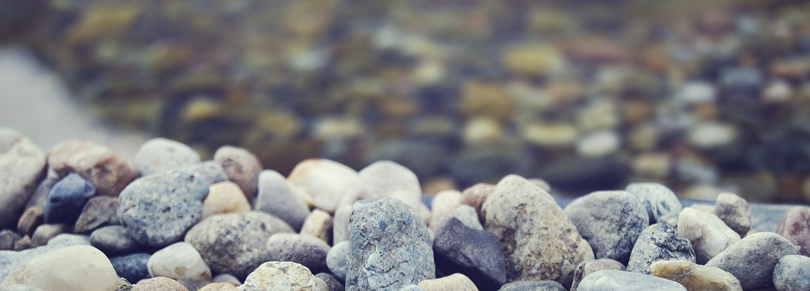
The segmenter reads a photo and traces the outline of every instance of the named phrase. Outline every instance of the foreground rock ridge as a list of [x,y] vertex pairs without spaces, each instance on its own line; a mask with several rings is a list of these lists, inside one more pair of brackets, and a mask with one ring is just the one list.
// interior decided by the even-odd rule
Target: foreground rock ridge
[[209,162],[189,146],[160,137],[146,142],[134,157],[126,157],[105,146],[86,141],[67,141],[45,151],[16,130],[0,128],[0,285],[0,290],[83,291],[146,290],[212,291],[307,290],[320,291],[411,290],[810,290],[810,206],[767,206],[751,204],[734,193],[720,193],[715,204],[681,200],[665,185],[649,182],[629,184],[625,189],[603,189],[570,201],[557,198],[553,186],[540,179],[509,175],[496,184],[478,184],[466,189],[444,189],[428,195],[411,169],[392,161],[377,161],[358,171],[329,159],[310,159],[300,163],[288,177],[261,165],[251,151],[224,145]]

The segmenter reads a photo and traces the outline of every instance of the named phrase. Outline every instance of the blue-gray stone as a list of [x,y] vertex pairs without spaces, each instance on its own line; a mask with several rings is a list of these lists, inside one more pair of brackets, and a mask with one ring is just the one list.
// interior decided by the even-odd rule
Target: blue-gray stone
[[345,281],[347,269],[347,259],[349,247],[349,243],[345,241],[336,244],[331,248],[327,255],[326,262],[329,269],[332,273],[334,275],[342,281]]
[[810,290],[810,257],[799,255],[786,255],[780,259],[774,269],[773,278],[773,283],[777,290],[781,291],[796,290]]
[[140,280],[145,279],[150,277],[147,266],[148,261],[151,255],[147,253],[137,253],[128,255],[109,258],[113,267],[119,276],[124,278],[130,282],[137,282]]
[[90,241],[91,245],[99,249],[107,255],[119,255],[132,253],[142,248],[143,247],[130,237],[126,228],[118,225],[114,225],[100,228],[92,232],[90,236]]
[[501,287],[498,291],[567,291],[559,282],[548,280],[545,281],[517,281],[506,284]]
[[687,260],[694,263],[696,258],[694,250],[689,240],[678,236],[675,229],[663,223],[657,223],[646,228],[639,236],[632,251],[627,267],[628,272],[644,274],[650,274],[650,266],[653,262],[661,260]]
[[344,291],[345,289],[341,281],[340,281],[332,275],[327,273],[319,273],[314,276],[318,278],[319,278],[325,282],[328,289],[323,291]]
[[49,194],[48,199],[48,204],[45,210],[44,217],[45,223],[65,223],[72,226],[76,221],[81,213],[85,205],[94,195],[96,191],[94,186],[77,174],[69,174],[54,185]]
[[494,290],[505,283],[507,278],[505,254],[501,245],[493,235],[486,231],[473,229],[465,225],[455,217],[451,217],[440,227],[435,236],[433,246],[437,269],[442,273],[447,274],[460,273],[465,275],[472,280],[480,290]]
[[662,217],[673,214],[678,215],[682,209],[682,206],[676,195],[666,186],[656,183],[631,183],[624,190],[635,196],[645,207],[649,216],[649,223],[653,224],[660,221]]
[[133,159],[133,163],[142,176],[160,173],[199,163],[201,158],[198,153],[190,147],[182,143],[172,140],[161,138],[153,138],[143,143]]
[[593,248],[595,259],[612,259],[625,264],[627,263],[636,240],[644,229],[649,225],[649,217],[646,210],[636,197],[625,191],[597,191],[577,199],[570,203],[564,210],[565,215],[577,228],[580,234],[589,244]]
[[705,265],[709,267],[716,267],[730,273],[735,277],[739,279],[741,287],[745,290],[755,289],[761,287],[771,285],[775,266],[783,256],[798,254],[798,248],[789,241],[775,233],[765,232],[761,232],[750,235],[731,245],[706,263]]
[[407,285],[416,284],[423,280],[435,278],[435,269],[434,258],[427,226],[411,208],[401,201],[393,198],[383,198],[357,201],[353,206],[349,224],[349,252],[347,259],[346,289],[350,291],[361,290],[375,290],[396,291]]
[[587,276],[582,280],[577,289],[579,291],[646,291],[650,290],[665,291],[686,291],[687,289],[680,284],[673,281],[648,275],[614,270],[603,270],[591,274]]

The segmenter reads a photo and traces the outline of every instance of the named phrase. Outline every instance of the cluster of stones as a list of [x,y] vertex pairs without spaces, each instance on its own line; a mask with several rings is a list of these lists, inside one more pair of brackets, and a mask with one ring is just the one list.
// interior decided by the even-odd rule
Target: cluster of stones
[[287,178],[262,166],[253,154],[241,148],[222,146],[211,161],[202,161],[196,151],[179,142],[158,138],[145,142],[131,161],[100,145],[75,140],[58,144],[45,154],[27,138],[10,129],[0,129],[0,268],[0,290],[84,291],[145,290],[205,291],[314,290],[320,291],[403,290],[751,290],[809,290],[810,278],[810,207],[797,206],[788,211],[775,233],[751,231],[751,207],[745,200],[730,192],[720,195],[714,205],[695,205],[683,208],[675,194],[662,184],[632,183],[623,190],[593,192],[560,207],[543,182],[510,174],[496,184],[478,184],[463,191],[447,190],[425,200],[416,174],[391,160],[372,163],[358,172],[331,160],[311,159],[300,163]]
[[714,200],[708,185],[718,185],[749,200],[810,201],[810,138],[807,134],[810,111],[810,17],[810,8],[802,1],[700,1],[700,6],[673,0],[655,4],[632,1],[589,1],[572,5],[566,2],[465,0],[465,5],[432,0],[347,2],[331,0],[302,0],[286,2],[199,0],[166,0],[153,2],[94,0],[14,0],[0,23],[0,44],[15,40],[29,46],[71,86],[76,96],[107,120],[187,143],[208,157],[222,144],[238,144],[255,153],[261,161],[286,176],[300,160],[314,156],[326,157],[358,169],[375,160],[392,160],[413,170],[422,180],[451,178],[461,188],[480,182],[495,182],[509,173],[543,177],[558,189],[580,194],[623,186],[628,181],[660,181],[695,199]]

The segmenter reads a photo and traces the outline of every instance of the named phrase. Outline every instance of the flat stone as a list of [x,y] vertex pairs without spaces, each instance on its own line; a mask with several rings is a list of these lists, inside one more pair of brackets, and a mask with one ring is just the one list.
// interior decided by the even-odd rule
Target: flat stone
[[747,290],[765,286],[772,284],[772,277],[775,266],[782,256],[798,254],[798,248],[789,241],[774,233],[762,232],[747,236],[738,242],[730,246],[710,260],[705,265],[709,267],[717,267],[733,275],[738,278],[743,289]]
[[143,143],[134,156],[133,163],[142,176],[146,176],[165,172],[178,169],[199,163],[201,160],[199,154],[192,148],[182,143],[176,141],[163,138],[153,138]]
[[544,281],[517,281],[511,282],[502,286],[498,291],[564,291],[566,290],[559,282],[555,281],[546,280]]
[[115,257],[111,257],[110,260],[118,276],[125,278],[128,282],[137,282],[143,279],[149,278],[150,276],[148,268],[148,262],[151,256],[149,253],[136,253],[133,254]]
[[48,204],[45,210],[45,214],[44,219],[45,223],[65,223],[73,225],[81,213],[85,205],[95,194],[96,190],[94,186],[77,174],[69,174],[54,185],[48,197]]
[[21,284],[46,290],[78,291],[91,290],[112,290],[116,287],[118,278],[114,269],[107,257],[101,251],[89,246],[71,246],[49,251],[25,263],[12,272],[0,283],[0,287]]
[[678,236],[677,232],[674,228],[662,223],[658,223],[650,226],[643,231],[637,240],[630,257],[627,267],[628,272],[644,274],[650,274],[650,265],[656,261],[667,260],[676,260],[683,259],[694,263],[696,259],[695,251],[688,239]]
[[25,208],[28,200],[34,193],[39,181],[45,174],[45,155],[31,140],[12,129],[0,127],[0,177],[4,177],[0,181],[0,229],[12,228]]
[[696,256],[696,262],[700,264],[704,264],[731,245],[740,240],[740,236],[715,215],[711,212],[697,210],[691,207],[687,207],[680,213],[677,227],[678,235],[689,240],[694,248]]
[[455,218],[462,222],[466,226],[473,229],[478,230],[483,230],[483,226],[478,219],[475,209],[468,205],[460,205],[451,213],[450,218]]
[[810,207],[802,206],[796,206],[791,208],[784,216],[778,227],[776,232],[795,245],[799,247],[799,254],[806,256],[810,256]]
[[291,186],[283,176],[277,172],[272,170],[264,170],[259,174],[258,195],[254,207],[255,210],[266,212],[281,219],[291,226],[296,231],[300,230],[309,214],[309,208],[296,192],[301,190]]
[[497,184],[495,192],[490,195],[481,207],[485,216],[485,229],[494,235],[504,248],[507,259],[507,277],[508,281],[523,280],[554,280],[564,285],[570,285],[577,265],[584,261],[593,259],[593,252],[589,244],[580,235],[576,228],[565,216],[562,210],[548,193],[521,177],[513,175],[504,178]]
[[337,279],[334,276],[327,273],[319,273],[314,276],[323,280],[326,285],[328,289],[323,291],[341,291],[345,290],[344,285]]
[[153,254],[148,261],[147,265],[150,276],[155,277],[161,276],[171,278],[177,280],[183,279],[200,280],[211,280],[211,271],[203,260],[198,251],[190,244],[186,242],[177,242],[158,251]]
[[650,267],[651,271],[651,275],[662,278],[674,281],[684,286],[688,290],[725,291],[742,291],[739,280],[729,273],[715,267],[707,267],[683,260],[672,260],[670,261],[662,261],[654,262]]
[[331,213],[335,212],[342,197],[348,188],[355,183],[358,177],[358,173],[354,170],[340,163],[325,159],[308,159],[299,163],[292,171],[288,177],[289,183],[301,188],[311,196],[314,206]]
[[25,210],[25,211],[19,219],[17,226],[17,231],[22,235],[32,235],[35,229],[44,222],[44,208],[37,206],[32,206]]
[[582,279],[592,273],[603,270],[612,270],[625,271],[626,267],[619,262],[611,259],[595,259],[597,260],[587,261],[579,264],[574,274],[573,282],[570,291],[576,291],[578,286]]
[[677,215],[682,211],[682,206],[676,195],[666,186],[656,183],[631,183],[624,190],[635,196],[642,202],[647,210],[649,217],[649,223],[653,224],[661,220],[662,217],[673,214]]
[[436,268],[441,272],[446,274],[459,273],[467,275],[481,290],[493,290],[506,283],[506,261],[503,248],[493,235],[488,232],[467,227],[459,220],[455,218],[449,218],[436,234],[433,245],[433,249],[436,261]]
[[44,245],[51,239],[58,235],[69,231],[69,227],[63,224],[44,224],[39,226],[31,237],[31,243],[35,246],[39,246]]
[[240,291],[278,291],[301,290],[310,290],[314,291],[321,290],[316,282],[316,278],[305,266],[292,262],[266,262],[261,265],[247,277],[243,285],[237,288]]
[[616,260],[624,264],[628,262],[633,247],[639,235],[649,224],[648,212],[636,197],[625,191],[597,191],[572,201],[564,210],[565,215],[577,228],[580,234],[589,244],[592,248],[596,259],[606,258]]
[[348,241],[349,235],[348,229],[349,225],[349,220],[351,213],[352,205],[344,205],[339,207],[335,214],[333,218],[333,245],[339,242]]
[[344,242],[336,243],[330,250],[327,255],[326,262],[329,269],[332,274],[342,281],[345,281],[348,265],[348,260],[347,258],[349,250],[349,242],[345,241]]
[[799,255],[786,255],[780,259],[774,269],[773,278],[773,283],[777,290],[781,291],[798,290],[810,290],[810,268],[810,257]]
[[47,156],[48,166],[61,176],[65,176],[70,173],[78,174],[95,186],[99,195],[116,197],[124,188],[138,176],[138,172],[130,162],[109,148],[86,141],[67,141],[58,144],[49,150]]
[[157,277],[143,280],[134,285],[133,289],[130,291],[190,291],[181,284],[174,280],[166,277]]
[[745,236],[751,228],[751,207],[746,200],[733,193],[720,193],[717,198],[715,205],[714,214],[720,218],[724,223],[741,236]]
[[282,233],[278,233],[270,237],[267,243],[267,248],[269,255],[268,260],[273,261],[285,261],[298,263],[306,267],[313,272],[320,272],[327,271],[327,254],[331,248],[326,242],[316,237],[309,235]]
[[333,219],[329,213],[320,209],[314,209],[307,217],[301,229],[300,234],[314,236],[322,240],[327,243],[332,243],[333,225]]
[[474,283],[466,276],[462,274],[456,273],[445,277],[434,279],[429,279],[419,282],[418,287],[422,288],[425,291],[450,291],[461,290],[478,291],[478,289]]
[[131,253],[137,251],[143,247],[130,236],[126,228],[118,225],[99,228],[90,234],[90,241],[91,245],[97,248],[106,254],[113,255],[118,255]]
[[417,176],[411,171],[403,166],[391,161],[376,161],[359,172],[356,180],[347,189],[338,206],[347,205],[353,205],[356,201],[364,199],[374,199],[387,197],[399,199],[418,213],[422,203],[421,201],[422,191]]
[[451,216],[453,211],[462,204],[461,201],[462,195],[459,191],[453,190],[445,190],[436,194],[431,204],[431,215],[429,221],[429,228],[432,233],[436,233],[443,223]]
[[214,153],[214,160],[221,165],[230,181],[236,183],[245,195],[247,197],[251,199],[256,197],[258,189],[258,183],[259,173],[263,168],[261,163],[255,155],[245,149],[231,146],[222,146]]
[[648,275],[614,270],[603,270],[591,274],[585,277],[579,285],[576,291],[596,291],[611,290],[634,291],[645,291],[649,290],[670,291],[684,291],[688,290],[681,285],[673,281],[668,280]]
[[[196,225],[186,234],[185,241],[194,246],[208,265],[213,273],[219,274],[224,273],[232,274],[238,278],[244,278],[266,260],[269,254],[266,248],[267,241],[275,233],[294,233],[288,225],[278,218],[262,212],[253,211],[253,212],[222,214],[209,217]],[[230,250],[226,252],[221,250]]]
[[411,207],[400,200],[391,198],[361,200],[353,204],[349,227],[349,252],[347,259],[346,289],[350,291],[357,290],[398,290],[407,284],[415,284],[423,280],[435,278],[435,267],[433,253],[427,227]]
[[212,215],[230,213],[251,211],[251,206],[241,189],[235,184],[231,182],[222,182],[211,185],[209,188],[208,194],[203,202],[203,211],[202,218],[204,219]]
[[117,215],[118,203],[118,199],[104,196],[92,197],[87,203],[76,221],[74,228],[74,232],[79,233],[88,233],[102,226],[119,224],[119,220]]
[[495,191],[495,185],[486,183],[478,183],[466,189],[462,192],[462,203],[470,206],[474,208],[478,215],[479,220],[483,220],[484,216],[481,210],[481,207],[486,200],[489,195]]

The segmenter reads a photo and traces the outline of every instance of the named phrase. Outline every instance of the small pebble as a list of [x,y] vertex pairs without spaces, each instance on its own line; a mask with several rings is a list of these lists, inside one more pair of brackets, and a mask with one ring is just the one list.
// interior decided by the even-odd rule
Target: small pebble
[[502,286],[498,291],[565,291],[566,289],[559,283],[555,281],[517,281],[511,282]]
[[624,190],[635,196],[643,203],[649,215],[649,222],[651,225],[659,221],[664,217],[673,214],[677,215],[681,212],[682,208],[681,204],[676,195],[666,186],[656,183],[631,183]]
[[90,244],[99,249],[103,252],[110,255],[118,255],[131,253],[142,248],[140,244],[131,237],[125,227],[117,225],[99,228],[90,234]]
[[470,206],[474,208],[478,215],[479,220],[482,221],[484,217],[480,207],[482,206],[488,196],[495,191],[495,185],[491,184],[484,183],[480,183],[466,189],[462,193],[462,203]]
[[358,174],[356,181],[348,187],[338,206],[347,205],[353,205],[357,200],[382,198],[387,197],[399,199],[417,212],[422,204],[421,200],[422,192],[417,176],[410,170],[401,165],[391,161],[377,161],[362,169]]
[[131,291],[190,291],[181,284],[174,280],[166,277],[158,277],[142,280],[135,285]]
[[136,253],[127,255],[115,257],[111,257],[110,260],[118,276],[125,278],[128,282],[136,282],[151,277],[148,268],[148,262],[151,256],[149,253]]
[[462,222],[466,226],[473,229],[478,230],[483,230],[483,226],[478,219],[475,209],[468,205],[464,204],[459,206],[455,208],[451,214],[450,218],[455,218]]
[[78,218],[73,229],[77,233],[88,233],[102,226],[118,224],[119,220],[117,215],[118,203],[118,199],[104,196],[98,196],[90,199],[85,206]]
[[47,155],[48,166],[61,176],[76,172],[94,186],[99,195],[115,197],[131,182],[138,177],[137,169],[126,159],[107,147],[84,141],[67,141],[58,144],[51,148]]
[[279,291],[302,290],[320,290],[315,276],[305,267],[299,264],[291,262],[266,262],[261,265],[252,272],[247,277],[243,285],[237,288],[240,291]]
[[246,197],[252,199],[256,197],[258,189],[258,185],[259,173],[263,168],[261,163],[255,155],[243,148],[228,146],[222,146],[215,152],[213,160],[221,165],[230,181],[236,183],[242,191]]
[[344,205],[339,207],[335,214],[333,218],[333,244],[344,241],[348,241],[349,235],[348,229],[349,225],[349,221],[352,205]]
[[112,290],[117,286],[118,277],[112,265],[105,255],[99,250],[89,246],[70,246],[49,251],[27,262],[6,276],[0,285],[0,289],[5,286],[21,284],[46,290],[74,291],[95,290]]
[[462,205],[461,200],[462,195],[459,191],[453,190],[446,190],[438,193],[434,198],[431,205],[431,213],[429,226],[431,231],[435,233],[447,219],[451,217],[452,212],[459,206]]
[[5,230],[0,231],[0,251],[9,250],[14,250],[14,242],[15,244],[17,234],[9,229],[5,229]]
[[211,283],[206,285],[202,288],[197,291],[236,291],[238,290],[235,284],[231,283]]
[[780,236],[774,233],[766,232],[762,232],[747,236],[738,242],[733,244],[706,263],[705,265],[709,267],[717,267],[725,271],[730,273],[740,280],[741,287],[746,290],[767,286],[771,284],[775,266],[781,257],[788,255],[793,255],[798,254],[798,247],[794,246],[791,242]]
[[291,226],[296,231],[300,230],[310,212],[306,203],[295,192],[300,190],[291,186],[283,176],[276,171],[268,170],[264,170],[259,174],[258,191],[258,195],[254,207],[255,210],[266,212],[281,219]]
[[328,289],[323,291],[341,291],[345,290],[345,289],[342,283],[332,275],[331,275],[327,273],[319,273],[314,276],[323,280],[326,285]]
[[327,255],[331,248],[327,243],[320,239],[311,235],[307,235],[284,233],[279,233],[271,236],[267,243],[268,256],[266,260],[273,261],[281,261],[294,262],[303,265],[313,272],[320,272],[327,271]]
[[210,283],[212,283],[208,280],[190,279],[177,279],[176,281],[185,287],[187,290],[192,291],[198,291],[206,286]]
[[478,291],[478,289],[474,283],[466,276],[462,274],[456,273],[449,276],[444,277],[435,279],[430,279],[419,282],[418,287],[425,291],[450,291],[461,290]]
[[142,176],[146,176],[178,169],[191,165],[199,163],[201,160],[199,154],[192,148],[182,143],[176,141],[163,138],[153,138],[143,143],[140,148],[134,155],[133,163]]
[[64,224],[44,224],[39,226],[31,237],[31,243],[35,246],[39,246],[44,245],[51,239],[58,235],[69,231],[69,227]]
[[570,291],[576,291],[578,286],[582,279],[592,273],[603,270],[612,270],[625,271],[625,266],[619,262],[611,259],[596,259],[598,260],[588,261],[579,264],[574,274],[573,282]]
[[328,212],[333,212],[337,210],[338,205],[347,189],[354,184],[358,177],[358,173],[354,170],[340,163],[325,159],[308,159],[301,162],[292,170],[287,179],[291,185],[299,187],[308,193],[312,197],[312,201],[314,206]]
[[327,243],[332,243],[333,225],[333,220],[331,215],[327,212],[320,209],[314,209],[307,217],[301,229],[300,234],[314,236],[322,240]]
[[694,263],[696,259],[695,251],[688,239],[678,236],[676,229],[662,223],[658,223],[650,226],[643,231],[634,245],[626,270],[630,272],[644,274],[650,274],[650,265],[656,261],[667,260],[674,260],[683,259]]
[[651,271],[651,275],[677,282],[682,285],[688,290],[705,290],[728,291],[742,291],[739,280],[729,273],[715,267],[707,267],[683,260],[671,260],[669,261],[662,261],[654,262],[650,267]]
[[199,253],[191,244],[184,242],[177,242],[154,253],[150,258],[147,264],[150,276],[155,277],[162,276],[178,280],[182,279],[203,280],[211,280],[211,271],[203,260]]
[[85,204],[95,195],[96,190],[94,186],[77,174],[70,174],[55,184],[48,196],[48,204],[45,210],[44,219],[45,223],[65,223],[73,225],[76,221],[84,208]]
[[777,229],[777,233],[782,236],[795,245],[799,247],[799,254],[806,256],[810,256],[810,207],[802,206],[795,206],[788,210],[784,217],[779,224]]
[[44,222],[44,209],[38,206],[32,206],[25,210],[25,211],[19,219],[17,226],[17,230],[20,234],[25,235],[32,235],[35,229]]
[[0,182],[0,229],[12,228],[18,220],[19,216],[25,209],[26,203],[33,195],[40,179],[45,175],[45,154],[29,139],[11,128],[0,127],[0,174],[3,178]]
[[686,291],[687,289],[683,286],[673,281],[648,275],[622,271],[612,270],[601,270],[586,276],[579,284],[577,291],[596,291],[611,290],[634,291],[645,291],[649,290],[668,291]]
[[202,220],[212,215],[219,214],[251,211],[251,206],[244,194],[237,185],[231,182],[222,182],[211,185],[209,188],[208,194],[203,202],[203,207]]
[[746,200],[732,193],[722,193],[718,195],[715,205],[714,214],[719,218],[729,227],[741,236],[745,236],[751,228],[751,207]]
[[20,251],[29,249],[35,247],[35,246],[32,242],[30,236],[26,235],[18,239],[14,244],[14,250],[16,251]]
[[780,258],[774,269],[773,278],[773,283],[778,291],[806,290],[810,290],[810,257],[799,255],[787,255]]
[[451,217],[437,232],[433,245],[433,249],[436,261],[436,268],[441,272],[446,274],[461,273],[469,276],[480,289],[487,290],[495,289],[506,283],[506,261],[503,248],[492,234],[481,229],[474,229],[466,226],[459,220]]
[[689,240],[694,248],[696,257],[696,262],[700,264],[704,264],[731,245],[740,240],[740,235],[723,223],[723,221],[711,212],[697,210],[689,206],[680,213],[677,227],[678,235]]
[[336,277],[342,281],[345,281],[348,264],[347,258],[349,249],[349,242],[345,241],[336,244],[331,248],[327,255],[326,262],[329,269],[332,274]]

